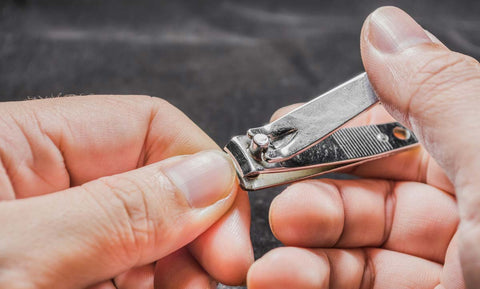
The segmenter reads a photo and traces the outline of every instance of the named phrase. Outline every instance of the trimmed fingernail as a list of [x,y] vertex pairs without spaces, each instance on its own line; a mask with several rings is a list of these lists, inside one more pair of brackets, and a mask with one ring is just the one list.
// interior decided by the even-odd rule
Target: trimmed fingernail
[[227,196],[231,190],[235,175],[235,171],[231,162],[227,155],[219,151],[205,151],[187,157],[163,169],[163,171],[177,188],[183,193],[190,206],[195,207],[204,207],[214,203],[219,200]]
[[365,34],[369,42],[378,50],[385,53],[395,53],[420,44],[432,42],[422,27],[405,12],[395,7],[382,7],[373,12],[367,19],[367,30]]

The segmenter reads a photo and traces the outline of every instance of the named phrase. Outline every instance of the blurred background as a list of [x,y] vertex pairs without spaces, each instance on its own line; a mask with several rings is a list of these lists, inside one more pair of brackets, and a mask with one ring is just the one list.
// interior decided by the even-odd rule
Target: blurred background
[[[480,59],[480,0],[356,1],[335,0],[325,1],[248,0],[240,1],[219,1],[89,0],[64,1],[0,0],[0,101],[7,101],[72,94],[146,94],[164,98],[181,109],[222,147],[234,135],[245,133],[248,128],[265,124],[276,109],[289,104],[307,100],[346,80],[362,71],[359,47],[359,36],[362,23],[369,13],[379,6],[394,5],[404,9],[426,28],[452,49]],[[252,237],[256,259],[272,248],[280,245],[272,235],[268,226],[268,205],[281,188],[250,193],[252,209]],[[218,288],[231,288],[220,284]]]

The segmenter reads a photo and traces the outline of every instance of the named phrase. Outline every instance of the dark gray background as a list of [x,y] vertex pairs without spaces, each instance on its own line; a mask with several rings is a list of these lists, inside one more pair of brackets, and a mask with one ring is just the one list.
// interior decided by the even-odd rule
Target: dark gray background
[[[285,105],[306,100],[362,71],[359,50],[359,35],[362,22],[371,11],[382,5],[396,5],[410,13],[424,26],[452,49],[469,54],[478,59],[480,55],[480,1],[441,1],[437,0],[411,1],[285,1],[278,0],[218,1],[128,1],[124,0],[42,1],[12,1],[0,0],[0,100],[23,100],[30,97],[75,94],[146,94],[165,98],[182,110],[222,146],[234,135],[244,133],[246,129],[265,123],[276,109]],[[267,216],[269,202],[281,189],[271,189],[250,194],[252,207],[252,238],[257,258],[279,244],[270,233]]]

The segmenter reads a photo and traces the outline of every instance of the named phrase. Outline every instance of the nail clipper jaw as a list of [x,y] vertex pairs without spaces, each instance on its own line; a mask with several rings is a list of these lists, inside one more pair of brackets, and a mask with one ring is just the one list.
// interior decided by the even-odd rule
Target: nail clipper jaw
[[251,177],[259,174],[259,172],[263,170],[263,166],[259,165],[251,153],[249,149],[250,143],[250,138],[246,136],[236,136],[225,146],[224,150],[230,155],[234,162],[237,173],[241,179],[242,178],[249,176]]

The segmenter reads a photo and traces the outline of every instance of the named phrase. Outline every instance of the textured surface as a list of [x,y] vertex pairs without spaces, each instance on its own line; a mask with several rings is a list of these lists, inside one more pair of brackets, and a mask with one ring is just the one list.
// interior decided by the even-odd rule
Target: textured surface
[[[164,98],[180,108],[222,146],[233,136],[265,123],[277,108],[291,103],[304,101],[348,79],[362,70],[359,52],[359,35],[362,22],[369,12],[384,4],[395,4],[413,15],[425,27],[453,49],[480,59],[480,0],[448,1],[433,0],[411,1],[296,1],[266,0],[226,1],[160,1],[156,0],[54,1],[0,1],[0,100],[21,100],[31,97],[97,93],[120,94],[148,94]],[[267,215],[269,202],[281,189],[275,189],[251,194],[252,214],[252,237],[257,258],[278,244],[269,231]]]

